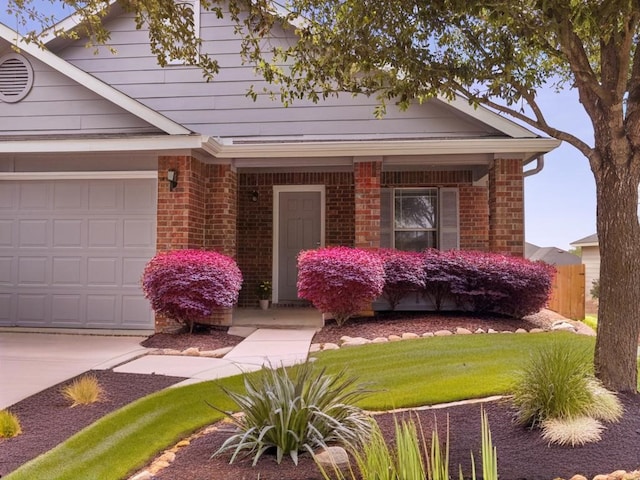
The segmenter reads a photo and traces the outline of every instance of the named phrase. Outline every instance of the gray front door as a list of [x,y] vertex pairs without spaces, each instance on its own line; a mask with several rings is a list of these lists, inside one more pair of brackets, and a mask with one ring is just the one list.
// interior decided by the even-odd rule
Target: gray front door
[[278,302],[294,301],[298,299],[297,290],[297,257],[300,250],[314,249],[320,247],[321,237],[321,192],[279,192],[279,239],[278,252],[279,256],[278,295]]

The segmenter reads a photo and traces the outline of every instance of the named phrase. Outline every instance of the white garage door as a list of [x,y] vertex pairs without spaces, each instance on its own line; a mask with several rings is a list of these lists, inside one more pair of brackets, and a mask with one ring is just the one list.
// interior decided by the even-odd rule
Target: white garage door
[[140,277],[145,264],[155,253],[156,231],[156,179],[75,180],[36,180],[0,181],[0,326],[11,326],[85,328],[153,329],[152,311],[140,288]]

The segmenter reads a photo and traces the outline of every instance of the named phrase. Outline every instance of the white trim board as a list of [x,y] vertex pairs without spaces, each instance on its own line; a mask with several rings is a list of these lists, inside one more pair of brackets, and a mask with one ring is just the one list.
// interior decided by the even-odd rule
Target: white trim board
[[55,172],[0,172],[0,181],[44,180],[79,180],[114,179],[158,179],[158,171],[77,171],[61,172],[57,171]]

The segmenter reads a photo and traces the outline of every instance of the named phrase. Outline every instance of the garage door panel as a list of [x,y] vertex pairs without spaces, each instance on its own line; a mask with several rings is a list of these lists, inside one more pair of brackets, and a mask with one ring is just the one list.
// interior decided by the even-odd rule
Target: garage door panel
[[42,219],[29,219],[19,221],[18,233],[19,231],[18,240],[18,244],[19,248],[42,247],[48,247],[48,220]]
[[119,221],[116,219],[107,219],[103,220],[89,220],[88,225],[88,247],[93,248],[97,247],[101,248],[106,247],[116,248],[120,246],[118,242],[119,234]]
[[142,328],[148,322],[149,316],[149,303],[147,299],[138,295],[134,296],[123,295],[122,298],[122,318],[123,326],[127,326],[131,328]]
[[87,286],[118,286],[118,267],[119,259],[115,257],[109,258],[89,258],[87,264]]
[[157,181],[153,179],[96,180],[0,181],[0,250],[0,325],[48,327],[153,329],[153,313],[142,292],[140,280],[145,265],[155,253],[156,231],[156,197]]
[[45,286],[48,282],[47,274],[48,270],[48,262],[49,258],[45,256],[25,256],[18,258],[18,286],[25,286],[32,285]]
[[122,195],[122,184],[113,182],[109,183],[101,181],[90,181],[88,187],[89,209],[94,212],[112,212],[115,210],[122,210],[122,203],[120,199]]
[[105,294],[101,295],[87,295],[87,326],[91,327],[104,326],[113,326],[117,324],[117,312],[118,296],[115,294]]
[[11,313],[12,309],[11,305],[12,297],[10,294],[0,293],[0,325],[6,326],[10,325]]
[[14,243],[14,229],[15,221],[11,220],[0,220],[0,248],[4,247],[9,249]]
[[14,283],[13,276],[13,269],[14,257],[0,257],[0,285],[9,286]]
[[17,187],[14,183],[10,182],[0,182],[0,211],[7,210],[13,210],[16,208],[18,195],[17,194]]
[[124,209],[129,212],[144,213],[151,213],[155,214],[157,206],[155,201],[156,191],[156,185],[152,182],[140,180],[134,180],[126,183],[124,187]]
[[83,257],[53,257],[52,286],[74,286],[81,287],[83,282],[83,278],[82,274],[83,270]]
[[123,248],[147,248],[152,247],[155,243],[155,222],[147,219],[133,219],[123,221],[123,229],[124,233],[123,238]]
[[78,327],[82,326],[82,320],[83,304],[81,295],[54,294],[52,297],[52,305],[51,314],[52,322],[59,326]]
[[[122,285],[129,287],[140,288],[142,273],[148,260],[144,258],[124,258],[122,265]],[[147,302],[146,298],[144,302]]]
[[72,247],[79,248],[83,247],[83,230],[86,228],[82,219],[53,219],[53,245],[55,248],[68,247]]
[[83,183],[73,183],[65,182],[55,184],[53,192],[53,204],[57,210],[63,210],[86,211],[88,208],[87,193],[87,186]]
[[38,210],[40,211],[52,209],[51,196],[52,184],[49,182],[25,182],[20,186],[18,198],[19,198],[18,207],[21,210]]
[[18,294],[17,299],[17,311],[18,321],[25,326],[44,326],[48,317],[47,312],[50,310],[48,305],[49,295],[42,293],[35,293],[33,294]]

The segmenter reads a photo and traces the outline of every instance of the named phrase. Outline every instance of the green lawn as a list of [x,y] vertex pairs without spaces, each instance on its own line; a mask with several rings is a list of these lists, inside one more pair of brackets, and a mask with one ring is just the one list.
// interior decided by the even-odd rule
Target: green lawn
[[[349,372],[376,391],[360,405],[366,409],[377,410],[424,405],[508,393],[513,372],[528,359],[531,350],[553,341],[594,345],[594,338],[564,332],[527,334],[458,335],[349,348],[316,354],[317,363],[331,370],[338,370],[347,365]],[[216,382],[207,382],[163,391],[142,399],[101,419],[49,452],[35,459],[4,478],[8,480],[31,480],[36,479],[59,480],[119,480],[142,466],[157,453],[188,434],[220,418],[220,414],[208,406],[206,402],[228,410],[234,407],[220,390],[218,384],[238,391],[242,387],[241,377],[233,377]]]

